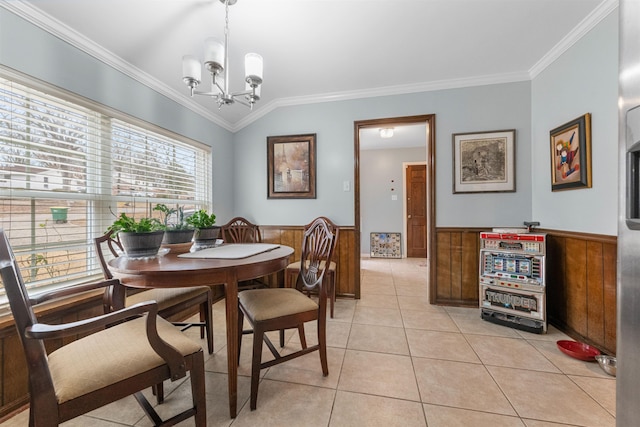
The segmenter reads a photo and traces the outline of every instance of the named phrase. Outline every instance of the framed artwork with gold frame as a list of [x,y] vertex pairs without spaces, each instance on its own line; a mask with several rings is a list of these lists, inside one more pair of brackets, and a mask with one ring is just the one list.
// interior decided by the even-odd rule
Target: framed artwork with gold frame
[[591,116],[589,112],[550,131],[551,171],[551,177],[552,191],[585,188],[591,188]]
[[267,137],[267,149],[268,199],[316,199],[316,134],[303,134],[305,135],[271,136]]

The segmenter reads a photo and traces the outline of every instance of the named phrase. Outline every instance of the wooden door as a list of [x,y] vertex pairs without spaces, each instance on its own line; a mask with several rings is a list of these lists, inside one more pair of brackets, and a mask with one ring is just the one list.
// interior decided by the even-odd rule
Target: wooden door
[[407,227],[406,233],[407,239],[407,257],[427,258],[427,230],[426,226],[427,222],[426,195],[426,165],[408,165],[406,169],[406,185]]

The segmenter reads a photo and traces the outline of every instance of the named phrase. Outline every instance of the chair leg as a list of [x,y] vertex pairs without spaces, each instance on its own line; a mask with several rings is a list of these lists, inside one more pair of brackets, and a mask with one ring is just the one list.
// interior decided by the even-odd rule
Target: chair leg
[[202,333],[206,333],[206,337],[208,346],[208,353],[213,355],[214,349],[213,322],[212,306],[211,301],[206,301],[200,305],[200,314],[201,320],[204,324],[204,326],[201,330],[201,338],[204,338]]
[[334,306],[336,295],[335,297],[336,289],[336,279],[335,274],[330,274],[329,287],[329,291],[328,295],[330,303],[330,317],[334,319]]
[[302,349],[306,349],[307,347],[306,338],[304,328],[304,324],[302,323],[298,325],[298,329],[299,337]]
[[238,366],[240,365],[240,361],[241,349],[243,333],[244,318],[244,314],[240,308],[238,310],[238,334],[237,332],[238,338],[238,356],[237,354],[238,361],[237,359]]
[[327,349],[326,342],[326,322],[322,321],[323,322],[318,322],[318,336],[319,352],[321,364],[322,368],[323,376],[328,376],[328,367],[327,356],[326,347]]
[[200,328],[200,339],[204,339],[205,338],[206,328],[206,309],[203,309],[202,305],[201,304],[199,315],[199,320],[202,325]]
[[[290,269],[285,269],[284,282],[280,282],[278,285],[279,288],[294,288],[296,279],[299,274],[299,269],[294,270]],[[281,329],[279,332],[279,337],[280,347],[283,348],[285,344],[285,329]]]
[[196,411],[195,415],[194,415],[196,427],[206,427],[206,400],[205,383],[204,360],[202,352],[192,355],[192,365],[190,373],[191,390],[193,405]]
[[262,347],[264,332],[259,325],[253,325],[254,332],[251,379],[251,385],[250,408],[251,410],[255,410],[257,406],[257,396],[260,377],[260,370],[262,351]]
[[163,384],[162,382],[152,386],[152,394],[156,396],[156,400],[158,404],[162,404],[164,401],[164,393]]

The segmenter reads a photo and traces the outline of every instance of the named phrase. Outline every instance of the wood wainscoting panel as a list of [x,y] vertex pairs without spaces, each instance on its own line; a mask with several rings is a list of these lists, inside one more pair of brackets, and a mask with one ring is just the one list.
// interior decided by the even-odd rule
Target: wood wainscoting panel
[[3,350],[2,383],[3,395],[2,408],[3,410],[6,406],[8,411],[15,410],[20,405],[28,402],[28,374],[27,365],[23,349],[14,327],[12,335],[2,337]]
[[436,283],[430,283],[430,300],[432,304],[467,306],[478,306],[479,300],[478,274],[479,268],[479,232],[486,229],[441,228],[436,230],[435,266],[436,270]]
[[[581,335],[587,336],[588,332],[587,323],[587,271],[588,262],[586,250],[587,241],[570,238],[564,238],[566,259],[564,283],[566,287],[566,321],[568,326]],[[547,286],[557,286],[557,282],[547,281]]]
[[430,284],[430,298],[432,303],[441,304],[454,304],[456,299],[452,293],[451,278],[451,272],[452,268],[450,255],[451,251],[451,233],[443,232],[437,232],[436,241],[436,284]]
[[[479,232],[462,233],[461,260],[462,278],[461,297],[463,301],[474,301],[478,304],[479,294],[479,253],[480,247]],[[474,283],[476,285],[470,285]]]
[[462,233],[450,233],[450,249],[449,253],[450,261],[450,271],[451,295],[457,299],[462,300],[462,290],[463,286],[462,279],[462,272],[463,268],[462,263]]
[[604,304],[603,245],[595,242],[587,242],[586,247],[586,256],[591,261],[587,263],[586,276],[586,291],[588,304],[586,308],[587,326],[587,335],[597,342],[605,342],[604,329],[605,324],[604,319]]
[[[617,237],[565,231],[536,229],[537,233],[547,233],[546,276],[547,319],[550,323],[577,340],[589,343],[608,353],[616,354],[616,323]],[[432,264],[436,270],[434,274],[435,282],[429,284],[431,304],[461,306],[479,306],[478,278],[479,266],[479,233],[490,229],[480,228],[449,228],[436,229],[435,249]]]
[[617,236],[610,236],[552,230],[543,230],[548,234],[547,249],[547,316],[549,322],[576,340],[591,344],[608,353],[615,354],[616,347],[617,249]]
[[341,228],[338,241],[338,246],[334,255],[334,258],[337,262],[338,273],[336,294],[343,296],[356,297],[357,292],[355,279],[359,273],[359,268],[356,270],[356,260],[354,259],[355,247],[355,232],[353,228]]
[[603,286],[604,333],[604,348],[609,350],[615,354],[616,345],[617,309],[617,243],[603,243],[603,277],[604,281]]

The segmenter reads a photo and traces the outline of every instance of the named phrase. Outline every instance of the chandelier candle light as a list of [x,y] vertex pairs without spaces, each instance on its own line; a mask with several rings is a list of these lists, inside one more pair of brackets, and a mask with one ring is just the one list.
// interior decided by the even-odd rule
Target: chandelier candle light
[[[229,105],[237,102],[252,109],[254,103],[259,100],[263,74],[263,59],[259,54],[249,53],[245,55],[245,90],[241,92],[231,93],[229,89],[228,48],[229,28],[229,6],[234,5],[238,0],[220,0],[225,6],[224,44],[216,38],[206,38],[205,43],[205,51],[204,66],[211,76],[211,92],[196,91],[195,89],[201,82],[202,67],[200,62],[194,55],[185,55],[182,60],[183,74],[183,80],[190,89],[192,98],[195,95],[202,95],[211,97],[217,102],[219,109],[223,105]],[[224,72],[224,77],[219,75]]]

